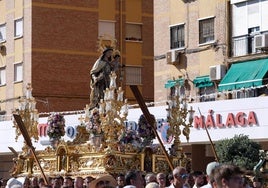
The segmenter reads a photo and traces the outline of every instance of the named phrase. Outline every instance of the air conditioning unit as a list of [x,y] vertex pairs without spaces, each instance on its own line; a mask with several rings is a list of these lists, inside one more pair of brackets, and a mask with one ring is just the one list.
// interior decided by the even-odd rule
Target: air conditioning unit
[[211,81],[220,80],[225,76],[226,72],[226,66],[224,65],[216,65],[214,66],[210,66],[210,77]]
[[256,49],[259,49],[268,47],[268,34],[260,34],[262,35],[258,35],[254,36],[254,44]]
[[174,50],[167,52],[166,57],[167,64],[174,64],[179,62],[179,52]]

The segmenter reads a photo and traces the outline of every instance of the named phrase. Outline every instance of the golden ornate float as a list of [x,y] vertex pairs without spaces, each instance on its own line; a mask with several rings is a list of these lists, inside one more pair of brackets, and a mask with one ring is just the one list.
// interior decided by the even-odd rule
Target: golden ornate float
[[[35,151],[36,156],[45,175],[49,177],[54,177],[59,175],[66,176],[96,176],[100,174],[108,173],[114,175],[125,172],[131,169],[135,169],[149,172],[170,172],[170,167],[165,156],[163,151],[159,145],[139,147],[130,143],[120,143],[118,140],[119,135],[126,131],[125,122],[128,113],[127,106],[128,108],[127,100],[123,98],[123,92],[121,88],[117,88],[115,84],[116,75],[112,72],[110,88],[106,89],[104,100],[100,101],[98,110],[99,114],[100,124],[102,131],[99,142],[92,142],[93,136],[91,136],[86,126],[90,119],[90,113],[86,104],[85,114],[81,119],[81,125],[76,127],[76,137],[71,141],[65,141],[61,138],[56,147],[49,146],[43,151]],[[34,158],[33,154],[28,150],[30,149],[26,144],[17,158],[14,159],[14,168],[12,174],[14,176],[41,176],[42,172]],[[178,156],[168,156],[174,166],[180,165],[185,166],[190,166],[190,160],[183,154]],[[36,125],[23,120],[24,115],[22,119],[27,130],[29,130],[31,126]],[[20,111],[29,111],[25,108],[18,111],[18,114],[25,114]],[[33,138],[33,134],[32,132],[30,137]]]
[[[26,100],[21,100],[22,106],[23,107],[13,113],[21,117],[21,122],[17,121],[18,116],[14,121],[18,136],[22,133],[25,139],[25,145],[19,155],[14,160],[14,168],[12,171],[12,176],[35,176],[54,177],[59,175],[66,176],[80,176],[84,177],[89,176],[95,176],[107,173],[114,175],[125,172],[131,169],[135,169],[148,172],[169,172],[175,166],[179,165],[191,168],[191,161],[182,152],[178,155],[168,155],[164,148],[159,138],[160,145],[145,145],[141,146],[133,143],[122,143],[117,139],[128,130],[125,125],[128,113],[128,106],[127,99],[124,99],[124,92],[121,87],[117,87],[116,82],[116,75],[113,71],[110,76],[110,87],[105,90],[104,99],[100,100],[97,108],[90,110],[87,104],[85,108],[85,114],[80,118],[81,124],[75,128],[77,133],[73,140],[69,141],[59,138],[54,146],[48,146],[44,151],[35,151],[31,143],[31,139],[38,140],[37,135],[36,110],[34,105],[28,105],[34,102],[31,92],[30,84],[27,90]],[[98,134],[92,135],[87,125],[91,123],[92,119],[97,122],[102,131]],[[187,124],[183,124],[184,128],[183,133],[186,137],[189,137],[189,128],[191,121]],[[156,129],[155,121],[148,121],[155,133]],[[172,128],[177,138],[180,135],[174,131],[180,130],[176,123],[176,129]],[[182,118],[186,119],[187,110],[183,109],[185,114]],[[173,116],[178,115],[173,113]]]

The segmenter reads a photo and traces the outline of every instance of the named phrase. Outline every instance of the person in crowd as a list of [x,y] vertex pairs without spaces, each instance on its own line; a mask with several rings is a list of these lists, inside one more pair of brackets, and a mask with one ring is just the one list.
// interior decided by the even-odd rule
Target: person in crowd
[[74,183],[74,188],[83,188],[84,183],[84,179],[82,177],[78,176],[76,178],[75,176]]
[[168,187],[171,188],[186,188],[186,186],[184,186],[184,185],[186,181],[186,179],[188,176],[186,169],[183,167],[177,166],[179,167],[174,168],[173,172],[172,170],[173,178],[173,183]]
[[116,188],[123,188],[125,185],[125,178],[124,174],[120,174],[118,175],[116,181],[117,179],[117,184]]
[[6,188],[22,188],[23,185],[22,184],[20,181],[13,177],[14,178],[11,178],[7,181],[6,186]]
[[132,171],[128,171],[125,176],[125,184],[127,185],[123,187],[126,188],[135,188],[133,187],[140,188],[144,188],[144,181],[142,177],[142,173],[140,171],[134,170],[130,170]]
[[38,187],[40,188],[44,186],[45,185],[45,181],[44,178],[40,177],[39,179],[38,177]]
[[90,77],[91,81],[90,84],[91,88],[90,101],[90,109],[96,108],[100,99],[104,99],[104,93],[105,89],[109,87],[110,83],[110,76],[112,69],[111,64],[113,52],[113,48],[106,48],[103,52],[100,58],[94,63],[93,67],[90,72]]
[[71,177],[67,176],[65,178],[64,176],[63,187],[66,188],[73,188],[74,187],[73,180]]
[[150,182],[144,187],[147,188],[159,188],[159,184],[155,182]]
[[253,183],[253,188],[261,188],[262,186],[262,182],[261,178],[257,177],[255,177],[254,176],[253,181],[252,185]]
[[94,180],[95,180],[95,178],[91,176],[87,176],[84,180],[84,184],[85,188],[89,188],[90,187],[90,183]]
[[38,177],[36,176],[34,177],[32,177],[31,180],[31,187],[34,188],[39,188],[38,181]]
[[222,165],[214,169],[213,174],[214,178],[213,187],[220,188],[243,188],[243,171],[237,166],[233,165],[229,165],[225,164],[226,165]]
[[169,185],[173,184],[174,178],[172,173],[168,174],[167,180],[168,178],[167,186],[171,186]]
[[2,179],[1,182],[1,187],[4,187],[2,188],[6,187],[6,186],[8,179]]
[[31,181],[29,177],[25,177],[23,183],[23,188],[30,188],[31,186]]
[[245,174],[243,177],[243,188],[250,188],[254,187],[252,186],[252,182],[249,178],[249,176],[248,178]]
[[221,165],[217,162],[211,162],[207,164],[206,171],[206,176],[207,184],[201,187],[202,188],[212,188],[212,184],[214,180],[213,179],[213,173],[212,173],[214,169],[220,166]]
[[161,172],[157,174],[156,177],[157,183],[159,184],[159,188],[165,188],[166,186],[166,175],[163,173]]
[[199,188],[204,185],[204,176],[203,172],[199,171],[194,171],[192,174],[193,180],[194,178],[194,183],[193,188]]
[[156,175],[154,173],[150,172],[146,174],[145,177],[145,181],[146,185],[151,182],[157,182],[156,177]]
[[116,180],[112,175],[108,174],[105,174],[101,175],[94,180],[90,183],[90,188],[115,188],[117,184]]
[[64,179],[60,176],[58,176],[52,180],[52,188],[60,188],[63,186],[63,182],[62,179]]
[[186,181],[184,185],[185,186],[189,188],[192,188],[193,187],[195,183],[192,173],[190,173],[186,179]]

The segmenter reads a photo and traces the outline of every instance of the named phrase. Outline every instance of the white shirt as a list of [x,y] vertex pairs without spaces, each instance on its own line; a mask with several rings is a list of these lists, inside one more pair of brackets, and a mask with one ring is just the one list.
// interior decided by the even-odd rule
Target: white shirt
[[205,185],[200,188],[212,188],[212,185],[209,183]]

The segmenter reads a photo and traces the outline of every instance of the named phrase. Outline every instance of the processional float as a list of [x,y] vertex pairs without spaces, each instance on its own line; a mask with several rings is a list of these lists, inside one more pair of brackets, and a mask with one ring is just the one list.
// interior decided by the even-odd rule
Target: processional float
[[[153,145],[152,142],[138,142],[139,138],[134,142],[124,142],[118,138],[126,137],[133,131],[128,129],[125,123],[127,119],[128,111],[128,104],[127,99],[124,99],[124,92],[121,87],[117,87],[116,82],[117,76],[113,71],[110,76],[110,86],[105,91],[104,99],[100,100],[97,108],[90,110],[87,104],[85,108],[85,114],[80,118],[81,124],[76,127],[76,137],[71,141],[66,141],[61,137],[65,134],[64,125],[64,116],[58,113],[51,114],[48,118],[48,126],[47,133],[50,137],[51,145],[44,150],[40,151],[35,151],[31,143],[31,139],[38,140],[38,130],[37,128],[38,114],[35,108],[35,100],[31,92],[32,87],[28,84],[26,97],[22,98],[20,102],[20,108],[14,112],[14,125],[16,129],[17,136],[23,134],[25,141],[25,145],[22,149],[22,151],[14,160],[14,168],[12,171],[12,176],[26,176],[30,177],[35,176],[54,177],[59,175],[64,176],[80,176],[84,177],[89,176],[96,176],[102,174],[108,174],[115,175],[135,169],[147,172],[164,172],[169,173],[174,167],[180,165],[191,169],[191,160],[184,154],[179,146],[180,142],[179,137],[182,132],[188,139],[190,134],[189,129],[193,120],[192,116],[193,112],[187,109],[186,105],[181,105],[185,100],[179,96],[175,96],[174,100],[169,102],[168,109],[169,114],[168,119],[170,123],[171,136],[175,136],[175,152],[171,153],[167,153],[156,131],[156,121],[150,115],[148,110],[138,90],[137,86],[130,86],[142,110],[144,123],[143,126],[150,126],[149,129],[154,129],[153,134],[157,137],[159,144]],[[130,136],[139,136],[134,134],[130,134]],[[184,130],[179,130],[181,125]],[[190,115],[189,119],[185,120]]]

